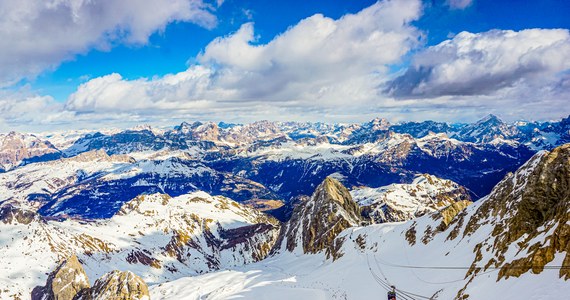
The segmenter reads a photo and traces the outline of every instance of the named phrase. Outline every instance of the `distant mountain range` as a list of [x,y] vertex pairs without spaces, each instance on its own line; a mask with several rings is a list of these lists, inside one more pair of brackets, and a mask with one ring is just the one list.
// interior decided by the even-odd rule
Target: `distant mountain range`
[[429,174],[452,181],[466,188],[470,197],[475,200],[489,193],[494,185],[508,172],[514,171],[537,151],[547,150],[570,141],[570,117],[554,122],[517,122],[509,125],[492,114],[472,124],[450,124],[432,121],[391,124],[385,119],[378,118],[364,124],[338,124],[260,121],[245,125],[207,122],[183,123],[171,129],[157,129],[145,125],[126,130],[109,130],[98,132],[68,132],[33,134],[11,132],[0,136],[0,169],[4,172],[0,181],[0,201],[24,203],[36,207],[41,215],[54,217],[69,216],[94,219],[110,217],[127,201],[141,194],[166,193],[175,196],[200,190],[273,210],[272,214],[283,221],[288,219],[296,199],[310,195],[318,184],[328,176],[333,176],[350,188],[361,186],[376,188],[395,183],[411,183],[418,174]]

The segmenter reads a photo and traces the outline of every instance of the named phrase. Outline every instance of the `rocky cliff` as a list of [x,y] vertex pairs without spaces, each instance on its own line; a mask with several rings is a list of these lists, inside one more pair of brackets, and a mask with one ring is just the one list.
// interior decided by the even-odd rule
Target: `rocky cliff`
[[140,277],[129,271],[119,271],[115,270],[108,273],[96,280],[92,288],[89,289],[89,293],[79,298],[78,300],[150,300],[148,286]]
[[95,281],[94,285],[90,287],[89,280],[83,268],[76,255],[75,254],[62,261],[54,271],[50,273],[45,286],[41,287],[36,287],[32,292],[32,300],[150,300],[148,286],[140,277],[129,271],[119,271],[115,270],[107,273]]
[[[498,279],[521,275],[527,272],[541,273],[547,264],[559,256],[562,267],[559,271],[559,276],[570,280],[570,143],[556,148],[550,152],[540,152],[514,174],[510,174],[498,184],[476,213],[468,222],[463,234],[465,236],[471,235],[486,223],[491,223],[494,227],[491,236],[480,245],[478,251],[483,255],[473,262],[474,265],[484,262],[486,266],[493,266],[501,268]],[[516,244],[516,254],[511,260],[507,260],[508,251],[512,251]],[[494,256],[486,261],[482,261],[487,251]],[[479,270],[474,268],[472,273],[476,274]]]
[[47,159],[55,159],[62,156],[61,152],[49,142],[30,134],[25,134],[13,132],[6,134],[0,134],[0,171],[7,171],[23,163],[28,162],[39,161]]
[[77,294],[84,293],[90,288],[89,280],[83,268],[76,255],[72,255],[72,256],[62,261],[53,272],[51,272],[44,287],[36,287],[32,293],[32,300],[74,300]]
[[324,250],[327,256],[336,259],[343,255],[339,250],[343,241],[335,239],[340,232],[349,227],[362,225],[366,222],[360,213],[359,207],[353,200],[347,188],[335,179],[328,177],[316,188],[314,193],[310,199],[302,203],[294,209],[291,219],[284,225],[280,234],[280,238],[276,244],[280,249],[285,249],[292,252],[313,253],[317,253]]

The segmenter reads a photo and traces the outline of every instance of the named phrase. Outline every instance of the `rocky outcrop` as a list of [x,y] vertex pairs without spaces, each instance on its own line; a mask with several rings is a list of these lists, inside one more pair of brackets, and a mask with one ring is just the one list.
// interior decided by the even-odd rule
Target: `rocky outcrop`
[[203,123],[198,121],[191,124],[184,121],[181,125],[175,127],[175,131],[179,133],[189,137],[194,140],[205,141],[213,141],[211,142],[219,141],[220,137],[220,131],[218,125],[214,123],[209,122]]
[[469,219],[465,215],[458,220],[452,232],[463,226],[463,219],[467,219],[463,233],[464,238],[473,235],[482,227],[492,225],[492,231],[489,237],[474,247],[475,258],[467,275],[473,277],[491,267],[500,269],[497,280],[513,276],[518,277],[528,272],[541,273],[556,256],[563,258],[556,268],[560,278],[570,279],[570,144],[566,144],[551,151],[538,153],[514,174],[510,174],[498,184],[472,215]]
[[32,300],[69,300],[76,299],[77,294],[86,292],[90,287],[88,278],[82,266],[76,256],[72,255],[71,257],[61,262],[55,270],[49,275],[45,287],[37,287],[32,293]]
[[33,211],[25,209],[19,207],[8,203],[0,206],[0,221],[6,224],[18,223],[26,225],[30,224],[32,221],[38,217],[37,213]]
[[442,222],[440,226],[443,228],[447,228],[447,227],[458,214],[468,206],[472,204],[473,202],[465,200],[460,200],[462,201],[457,201],[443,209],[439,212],[442,218]]
[[96,280],[93,286],[89,291],[89,294],[82,297],[79,299],[88,300],[86,299],[95,300],[149,300],[150,298],[147,284],[138,276],[129,271],[119,271],[115,270],[104,275],[100,278]]
[[342,245],[342,241],[336,239],[337,235],[346,228],[362,225],[365,221],[361,216],[359,207],[353,200],[348,190],[340,182],[333,178],[327,177],[316,189],[310,200],[302,203],[296,207],[291,218],[283,228],[280,234],[280,237],[276,245],[280,248],[275,250],[275,252],[282,248],[292,252],[300,250],[304,253],[317,253],[325,250],[327,257],[336,259],[343,255],[339,250]]
[[67,162],[71,161],[74,162],[117,162],[134,163],[135,159],[127,155],[121,154],[109,155],[103,150],[91,150],[69,158],[62,159],[62,161]]
[[34,161],[54,159],[61,157],[61,152],[49,142],[42,140],[31,134],[24,134],[13,132],[6,134],[0,134],[0,170],[8,170],[17,166],[26,161]]
[[50,274],[44,287],[36,287],[32,293],[32,300],[150,300],[147,284],[140,277],[129,271],[122,272],[117,270],[107,273],[95,281],[93,287],[90,287],[88,278],[83,268],[75,254],[70,257],[59,264],[57,268]]

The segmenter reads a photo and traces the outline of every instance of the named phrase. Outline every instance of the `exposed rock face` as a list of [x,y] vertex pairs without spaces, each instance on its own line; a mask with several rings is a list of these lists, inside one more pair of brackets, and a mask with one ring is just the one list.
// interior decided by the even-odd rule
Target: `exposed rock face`
[[191,139],[205,141],[213,141],[211,142],[219,141],[220,135],[219,128],[217,124],[209,122],[205,123],[199,122],[195,122],[191,124],[185,122],[174,128],[177,132],[190,137]]
[[0,207],[0,221],[5,224],[18,223],[27,225],[31,223],[38,215],[36,212],[18,207],[11,204],[6,204],[1,206]]
[[282,248],[284,243],[287,250],[293,252],[298,249],[302,249],[303,253],[315,253],[325,250],[328,257],[336,259],[343,255],[339,250],[342,245],[342,241],[335,239],[340,232],[349,227],[362,225],[366,221],[361,217],[359,207],[353,200],[348,190],[338,181],[328,176],[316,189],[311,199],[300,204],[294,211],[291,219],[283,228],[277,246]]
[[150,300],[147,284],[140,277],[129,271],[124,272],[115,270],[104,275],[95,281],[93,287],[90,287],[88,278],[80,262],[74,253],[71,257],[64,261],[50,274],[44,287],[37,287],[32,293],[32,300]]
[[61,157],[61,152],[50,143],[42,140],[33,135],[27,134],[22,134],[14,132],[11,132],[7,134],[0,134],[0,170],[8,170],[18,165],[26,160],[35,159],[41,160],[42,157],[51,159],[55,159]]
[[75,156],[70,158],[65,158],[61,161],[82,162],[118,162],[133,163],[136,161],[132,157],[123,154],[113,155],[109,155],[103,150],[93,150],[84,152]]
[[442,217],[442,225],[444,228],[448,226],[457,215],[468,206],[472,204],[473,203],[471,201],[463,200],[456,202],[441,210],[440,213]]
[[75,255],[72,255],[71,257],[60,263],[60,265],[50,274],[44,287],[35,289],[32,294],[32,299],[61,300],[70,300],[75,299],[76,295],[81,292],[82,293],[90,287],[88,278],[82,266]]
[[[517,277],[530,271],[536,274],[541,273],[547,264],[551,263],[557,255],[564,258],[559,271],[560,278],[570,279],[570,144],[566,144],[551,151],[538,153],[514,174],[510,174],[497,185],[492,192],[469,218],[463,232],[463,237],[468,237],[484,226],[492,225],[492,234],[474,248],[476,256],[466,277],[474,276],[490,267],[501,268],[497,280],[513,276]],[[464,225],[465,214],[451,224],[456,223],[454,231]],[[458,297],[462,296],[460,291]]]
[[89,296],[82,297],[82,299],[103,300],[150,300],[148,287],[144,281],[140,277],[129,271],[124,272],[115,270],[106,274],[100,278],[96,280],[93,286],[90,290]]

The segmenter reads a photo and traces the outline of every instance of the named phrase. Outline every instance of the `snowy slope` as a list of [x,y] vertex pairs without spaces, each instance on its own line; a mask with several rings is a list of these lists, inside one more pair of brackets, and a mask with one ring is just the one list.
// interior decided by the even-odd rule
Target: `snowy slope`
[[[161,285],[151,286],[151,299],[335,299],[382,299],[386,297],[386,287],[377,281],[387,282],[401,290],[428,298],[435,295],[434,299],[455,299],[458,290],[462,289],[469,280],[464,280],[466,270],[443,270],[402,268],[398,266],[417,266],[421,267],[440,266],[470,266],[466,261],[475,257],[470,246],[476,245],[475,241],[458,244],[445,241],[445,236],[434,240],[427,246],[420,243],[410,247],[402,237],[410,223],[372,225],[365,228],[350,229],[345,235],[354,237],[344,247],[345,255],[336,261],[327,260],[324,254],[296,256],[288,252],[254,264],[235,269],[198,276],[184,278]],[[564,299],[570,291],[568,282],[559,278],[557,270],[547,270],[539,275],[527,273],[518,278],[496,281],[498,271],[493,271],[477,276],[466,291],[471,295],[468,299],[493,299],[500,295],[500,299],[510,300],[529,299]],[[354,238],[365,236],[366,244],[362,250]],[[482,240],[486,232],[482,232],[472,239]],[[424,299],[417,296],[412,296],[408,299]]]
[[369,299],[384,298],[389,285],[396,285],[400,299],[527,299],[567,299],[570,287],[567,281],[569,265],[568,217],[570,213],[569,189],[570,167],[570,144],[550,152],[541,152],[515,173],[508,176],[495,188],[492,194],[461,211],[448,223],[444,213],[436,212],[402,223],[388,223],[345,229],[336,239],[343,242],[339,257],[334,261],[328,258],[324,251],[316,254],[281,252],[275,256],[260,262],[230,270],[182,279],[151,287],[151,296],[155,299]]
[[9,299],[8,295],[21,293],[25,299],[35,285],[43,285],[47,273],[53,269],[58,260],[75,253],[82,263],[89,278],[94,279],[112,270],[129,270],[140,276],[149,284],[159,283],[182,277],[258,261],[266,256],[277,237],[278,226],[275,220],[224,197],[213,197],[203,192],[189,194],[172,198],[167,195],[157,194],[138,197],[124,204],[118,214],[107,220],[88,222],[70,219],[61,222],[44,220],[29,211],[25,215],[29,218],[15,217],[22,211],[15,208],[2,207],[0,223],[0,285],[4,291],[0,294],[0,299]]

